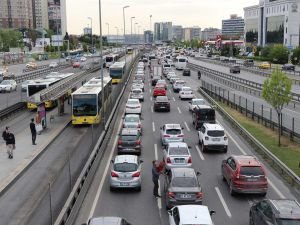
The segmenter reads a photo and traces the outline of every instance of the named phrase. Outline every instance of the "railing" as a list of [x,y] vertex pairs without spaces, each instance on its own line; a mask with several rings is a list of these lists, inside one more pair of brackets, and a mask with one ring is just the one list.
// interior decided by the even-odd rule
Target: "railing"
[[199,92],[206,98],[208,99],[211,104],[215,106],[217,110],[221,113],[224,118],[229,121],[232,126],[238,131],[240,135],[244,137],[251,145],[257,151],[264,156],[269,163],[271,163],[271,166],[277,170],[280,175],[292,185],[295,189],[297,194],[299,194],[300,184],[300,178],[289,168],[279,159],[264,146],[251,134],[243,127],[229,114],[210,96],[211,92],[204,87],[201,88],[199,88]]

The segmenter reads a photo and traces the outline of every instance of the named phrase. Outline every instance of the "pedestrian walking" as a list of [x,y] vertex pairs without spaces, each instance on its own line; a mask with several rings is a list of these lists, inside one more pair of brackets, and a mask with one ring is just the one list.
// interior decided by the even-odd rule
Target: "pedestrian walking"
[[31,119],[30,127],[32,138],[32,145],[36,145],[35,140],[36,142],[36,137],[37,133],[35,124],[34,123],[34,118]]
[[159,177],[161,173],[159,170],[158,166],[158,161],[154,160],[152,162],[153,165],[152,170],[152,180],[154,184],[153,193],[154,196],[157,197],[161,197],[158,193],[159,185],[158,180],[159,182]]
[[15,137],[13,133],[11,133],[9,129],[8,129],[6,133],[6,144],[8,156],[8,158],[12,159],[13,157],[13,151],[15,148]]
[[198,77],[199,81],[201,78],[201,73],[202,72],[198,71]]

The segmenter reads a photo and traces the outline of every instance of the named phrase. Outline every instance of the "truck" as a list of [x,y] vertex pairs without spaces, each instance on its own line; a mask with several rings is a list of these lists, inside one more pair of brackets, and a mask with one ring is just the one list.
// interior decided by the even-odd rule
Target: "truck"
[[197,105],[192,112],[192,116],[193,124],[196,130],[198,130],[203,124],[204,123],[216,123],[216,116],[215,109],[208,105]]

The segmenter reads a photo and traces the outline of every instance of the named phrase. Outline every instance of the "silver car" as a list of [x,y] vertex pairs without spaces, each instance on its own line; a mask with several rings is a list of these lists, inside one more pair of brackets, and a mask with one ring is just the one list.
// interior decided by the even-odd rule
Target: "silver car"
[[117,155],[114,160],[110,161],[112,162],[112,165],[110,179],[110,190],[112,191],[119,188],[124,189],[136,189],[137,191],[141,191],[142,176],[141,169],[143,161],[138,159],[138,157],[134,155]]
[[128,114],[126,115],[125,116],[123,122],[123,128],[134,128],[139,130],[142,135],[142,126],[141,122],[140,115],[136,114]]
[[192,158],[189,150],[189,146],[186,143],[182,142],[170,142],[163,151],[163,162],[164,160],[166,167],[165,165],[166,170],[170,170],[171,168],[180,167],[191,167],[192,165]]
[[183,129],[180,124],[165,124],[164,126],[160,128],[161,136],[161,141],[162,145],[167,145],[168,143],[175,142],[184,142],[184,138]]
[[143,90],[139,88],[136,88],[131,90],[130,98],[133,99],[139,99],[140,101],[144,101],[144,95]]

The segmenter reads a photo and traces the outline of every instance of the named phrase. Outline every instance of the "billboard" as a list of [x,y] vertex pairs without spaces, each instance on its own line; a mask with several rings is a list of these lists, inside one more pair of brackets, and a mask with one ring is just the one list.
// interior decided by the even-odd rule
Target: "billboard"
[[59,46],[63,46],[63,39],[62,35],[52,35],[51,38],[51,45],[53,46],[57,46],[55,47]]

